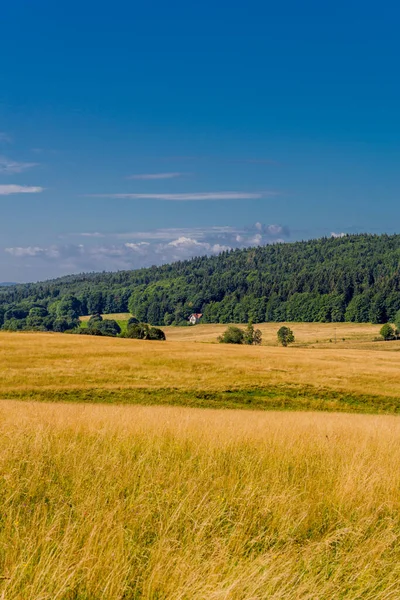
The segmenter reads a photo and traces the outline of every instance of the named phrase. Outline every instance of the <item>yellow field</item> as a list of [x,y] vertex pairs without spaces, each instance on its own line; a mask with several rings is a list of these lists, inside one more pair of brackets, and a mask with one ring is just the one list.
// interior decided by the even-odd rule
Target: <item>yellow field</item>
[[[334,344],[345,347],[358,347],[362,344],[369,344],[379,337],[381,325],[346,323],[262,323],[254,326],[262,331],[263,345],[270,345],[277,346],[277,331],[283,324],[294,330],[296,341],[296,346],[323,344]],[[201,324],[190,327],[161,327],[170,341],[184,341],[217,343],[219,337],[229,325],[223,324]],[[126,321],[132,316],[128,313],[117,313],[113,314],[104,314],[102,318],[115,320],[121,322]],[[88,321],[91,316],[82,316],[81,321]],[[242,328],[246,325],[235,325]]]
[[[258,347],[221,345],[212,343],[226,326],[214,325],[166,329],[167,342],[59,334],[0,332],[0,600],[330,600],[335,598],[397,600],[400,596],[400,419],[395,416],[288,412],[232,411],[228,407],[359,412],[400,412],[399,342],[373,342],[380,326],[358,325],[291,324],[298,340],[292,348],[276,347],[277,324],[262,324],[265,345]],[[177,406],[122,406],[127,403],[199,406],[202,410]],[[113,403],[121,406],[90,405],[94,402]],[[225,410],[204,410],[211,405]]]
[[[262,331],[262,341],[263,345],[277,346],[277,331],[283,324],[289,327],[294,331],[296,340],[295,346],[304,346],[321,344],[325,345],[332,344],[345,348],[371,344],[375,338],[379,337],[380,325],[346,323],[258,323],[254,327]],[[174,341],[217,342],[219,337],[229,325],[217,324],[202,324],[191,327],[162,327],[168,339]],[[236,325],[242,328],[246,325]]]
[[398,600],[400,593],[400,420],[395,417],[380,416],[197,410],[172,407],[120,407],[10,402],[0,403],[0,491],[2,508],[0,526],[0,597],[9,600],[155,600],[266,600],[333,599]]
[[[0,361],[1,367],[0,398],[22,398],[58,399],[57,393],[71,394],[64,399],[93,400],[91,393],[101,394],[110,393],[109,401],[135,401],[134,390],[148,391],[146,402],[166,403],[166,391],[170,394],[169,402],[174,403],[174,395],[203,392],[207,394],[240,392],[247,393],[256,390],[284,398],[291,393],[296,403],[291,408],[302,408],[299,397],[325,398],[323,408],[338,410],[349,409],[362,411],[365,407],[352,400],[365,395],[390,399],[384,410],[391,410],[400,397],[400,342],[365,342],[366,335],[373,339],[374,326],[343,325],[341,329],[349,341],[338,343],[302,345],[285,348],[273,346],[254,347],[199,343],[184,337],[195,335],[200,337],[212,328],[215,335],[218,326],[203,326],[170,329],[167,342],[155,342],[73,335],[37,333],[0,333]],[[317,334],[320,339],[330,334],[329,326],[296,325],[295,330],[301,342]],[[344,394],[356,395],[343,409],[338,402]],[[336,392],[336,400],[330,405],[328,395]],[[307,401],[305,408],[321,408]],[[269,323],[264,329],[272,329]],[[277,408],[281,404],[271,404]]]

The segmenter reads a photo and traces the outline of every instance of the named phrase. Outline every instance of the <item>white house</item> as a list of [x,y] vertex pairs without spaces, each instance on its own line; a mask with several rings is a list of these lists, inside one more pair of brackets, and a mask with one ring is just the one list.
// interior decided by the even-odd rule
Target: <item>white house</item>
[[195,313],[191,315],[190,315],[189,319],[188,319],[191,324],[194,325],[199,323],[203,315],[200,313]]

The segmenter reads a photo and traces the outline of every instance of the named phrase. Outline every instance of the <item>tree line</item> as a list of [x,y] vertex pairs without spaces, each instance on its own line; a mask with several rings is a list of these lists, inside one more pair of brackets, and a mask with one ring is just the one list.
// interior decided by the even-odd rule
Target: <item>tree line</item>
[[79,274],[48,281],[0,288],[0,325],[5,329],[33,329],[63,331],[75,327],[78,316],[90,314],[130,312],[141,322],[156,325],[185,325],[191,313],[203,313],[203,323],[257,323],[266,321],[335,322],[345,321],[382,323],[391,322],[400,308],[400,235],[372,235],[362,234],[333,239],[328,238],[224,252],[215,257],[200,257],[157,267],[128,271]]

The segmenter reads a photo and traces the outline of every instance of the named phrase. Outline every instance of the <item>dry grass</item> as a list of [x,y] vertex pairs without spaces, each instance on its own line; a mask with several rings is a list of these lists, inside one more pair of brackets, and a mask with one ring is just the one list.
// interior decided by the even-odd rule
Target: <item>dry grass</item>
[[230,389],[244,390],[274,386],[296,385],[356,394],[367,394],[400,398],[399,359],[400,342],[372,343],[370,348],[340,348],[331,343],[329,347],[241,347],[217,344],[203,344],[186,341],[155,342],[58,334],[0,332],[0,362],[1,366],[0,397],[6,398],[11,392],[37,390],[110,390],[147,388],[152,390],[163,389],[212,392]]
[[[103,314],[102,316],[106,319],[112,319],[118,321],[127,321],[132,315],[129,313],[113,313],[111,314]],[[84,322],[88,321],[90,319],[91,315],[86,315],[88,316],[82,316],[81,315],[80,320]]]
[[0,525],[0,597],[9,600],[264,600],[335,599],[394,600],[400,597],[400,421],[396,417],[196,410],[170,407],[120,407],[4,402],[0,403],[0,495],[2,507]]
[[[254,326],[262,331],[263,345],[277,346],[277,330],[284,324],[294,330],[296,338],[296,346],[304,346],[320,344],[324,346],[335,344],[342,348],[366,346],[370,347],[372,341],[379,336],[381,325],[346,323],[261,323]],[[162,327],[169,341],[203,342],[216,343],[218,338],[228,326],[227,324],[200,324],[193,327]],[[103,314],[104,319],[114,319],[121,324],[125,322],[132,316],[128,313]],[[81,321],[85,322],[89,320],[90,316],[82,316]],[[246,327],[243,325],[236,325],[240,327]]]
[[[261,323],[254,326],[262,331],[263,345],[277,346],[277,331],[283,324],[289,327],[295,332],[296,342],[295,346],[323,345],[324,347],[336,344],[339,348],[358,347],[365,345],[370,345],[374,338],[379,337],[380,325],[347,323]],[[174,341],[212,342],[216,343],[218,338],[229,325],[219,324],[201,324],[193,327],[163,327],[168,339]],[[246,327],[243,325],[236,325],[240,327]]]

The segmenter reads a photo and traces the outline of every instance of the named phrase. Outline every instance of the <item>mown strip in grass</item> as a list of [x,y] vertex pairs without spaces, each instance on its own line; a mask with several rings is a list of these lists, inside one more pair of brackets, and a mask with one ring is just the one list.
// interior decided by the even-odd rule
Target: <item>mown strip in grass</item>
[[3,399],[31,400],[53,402],[75,402],[121,404],[162,405],[173,405],[203,408],[264,410],[298,410],[340,412],[396,414],[400,412],[400,398],[383,396],[351,393],[305,386],[271,386],[264,388],[230,389],[210,391],[167,388],[125,388],[103,389],[99,388],[83,389],[39,389],[3,391]]

